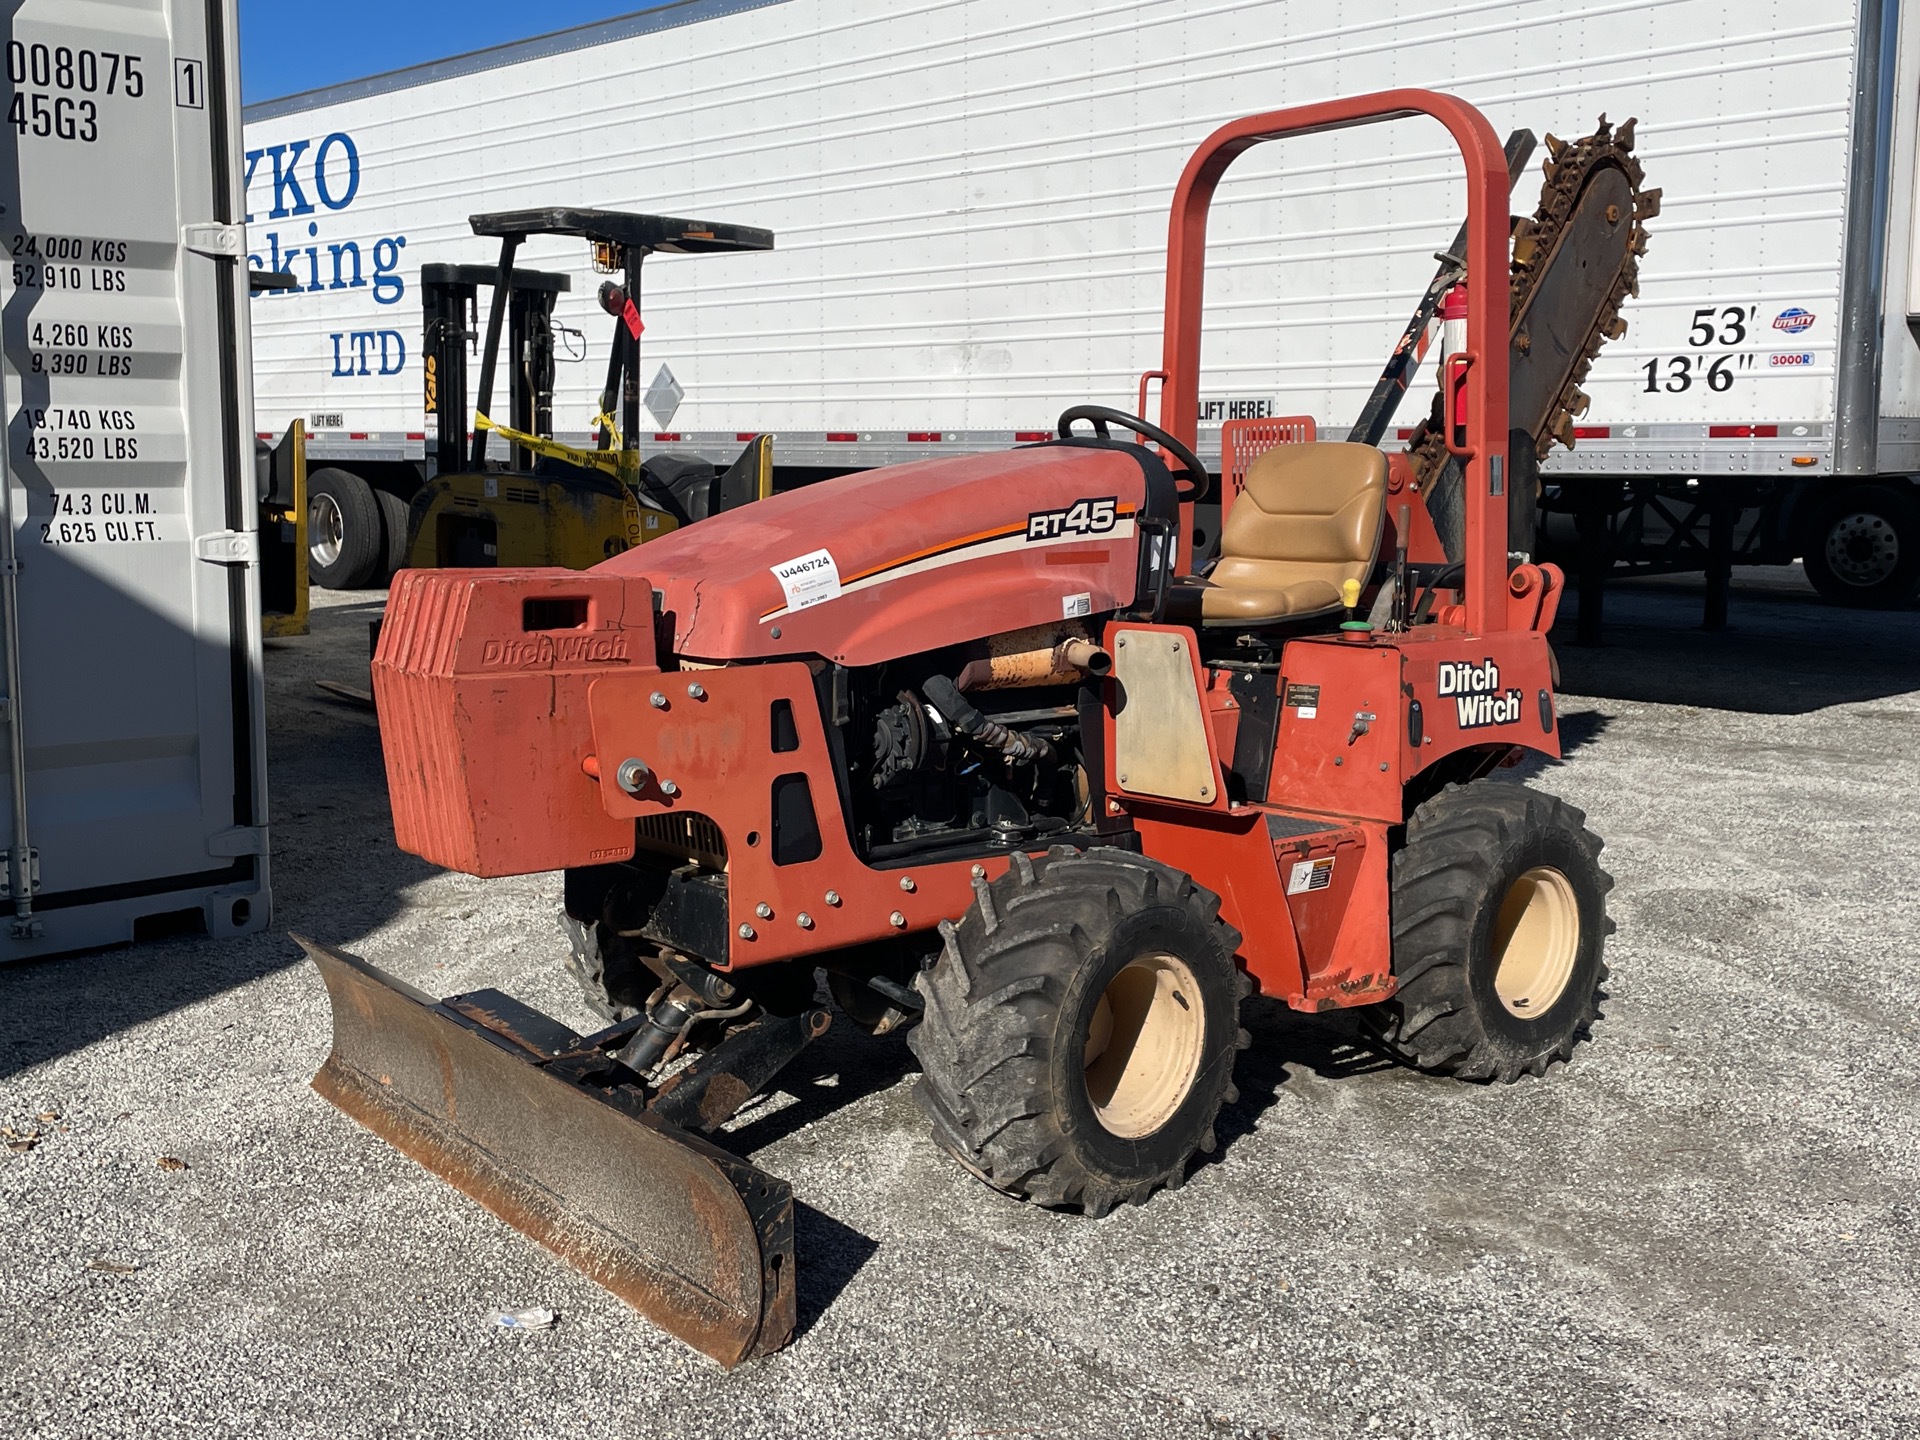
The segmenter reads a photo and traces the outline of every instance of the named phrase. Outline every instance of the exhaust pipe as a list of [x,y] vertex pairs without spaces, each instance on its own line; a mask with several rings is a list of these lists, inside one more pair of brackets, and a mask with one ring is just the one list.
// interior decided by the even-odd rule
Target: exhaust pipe
[[1078,626],[1044,625],[993,637],[987,657],[970,661],[954,680],[962,692],[1072,684],[1091,676],[1102,679],[1112,672],[1112,657]]
[[1104,678],[1112,672],[1112,657],[1105,649],[1088,639],[1076,637],[1065,641],[1055,649],[1055,658],[1061,668],[1079,670],[1097,678]]

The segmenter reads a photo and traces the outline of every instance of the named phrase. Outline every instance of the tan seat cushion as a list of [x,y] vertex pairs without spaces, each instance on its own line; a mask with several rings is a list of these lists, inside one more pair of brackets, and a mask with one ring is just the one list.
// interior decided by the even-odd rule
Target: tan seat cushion
[[1220,584],[1211,578],[1189,577],[1177,580],[1169,590],[1168,617],[1184,622],[1258,624],[1320,613],[1339,608],[1339,590],[1322,579],[1307,579],[1288,585],[1254,587]]
[[1230,506],[1221,536],[1220,557],[1209,576],[1178,579],[1169,593],[1169,617],[1192,623],[1258,625],[1339,610],[1342,583],[1350,579],[1364,584],[1373,565],[1383,524],[1388,457],[1376,447],[1338,442],[1279,445],[1260,455],[1250,468],[1243,493]]

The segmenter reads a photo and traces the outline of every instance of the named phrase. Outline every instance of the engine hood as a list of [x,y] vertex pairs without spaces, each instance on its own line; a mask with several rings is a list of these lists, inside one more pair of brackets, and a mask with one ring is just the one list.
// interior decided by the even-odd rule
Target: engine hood
[[1063,442],[893,466],[825,481],[701,521],[602,563],[595,572],[647,578],[662,595],[678,656],[711,662],[814,654],[856,667],[1028,626],[1127,607],[1136,597],[1141,518],[1176,518],[1173,480],[1154,451],[1128,442]]

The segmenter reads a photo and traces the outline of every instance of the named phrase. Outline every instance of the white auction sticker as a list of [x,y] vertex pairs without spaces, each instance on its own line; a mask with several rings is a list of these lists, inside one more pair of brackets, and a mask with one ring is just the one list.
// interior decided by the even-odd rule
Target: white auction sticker
[[1335,861],[1331,855],[1298,862],[1291,867],[1286,893],[1290,895],[1327,889],[1330,885]]
[[785,596],[787,611],[798,611],[838,597],[843,591],[836,563],[828,550],[823,549],[771,566],[771,572],[779,583]]

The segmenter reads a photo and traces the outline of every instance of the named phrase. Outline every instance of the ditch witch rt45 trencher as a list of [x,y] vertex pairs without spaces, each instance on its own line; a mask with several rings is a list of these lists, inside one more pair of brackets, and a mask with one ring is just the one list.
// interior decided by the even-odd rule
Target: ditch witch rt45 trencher
[[[492,991],[437,1002],[341,952],[308,943],[333,998],[336,1046],[315,1084],[332,1101],[700,1349],[728,1364],[784,1344],[795,1321],[791,1191],[708,1139],[829,1026],[818,970],[851,1024],[907,1032],[933,1137],[970,1171],[1011,1196],[1097,1215],[1181,1183],[1232,1098],[1242,1002],[1253,990],[1309,1012],[1363,1006],[1382,1047],[1416,1067],[1471,1079],[1512,1079],[1565,1058],[1596,1014],[1609,883],[1581,814],[1544,793],[1490,778],[1503,761],[1560,750],[1546,636],[1562,589],[1558,571],[1509,554],[1509,353],[1519,324],[1544,327],[1537,279],[1564,262],[1606,271],[1552,317],[1565,408],[1631,277],[1653,197],[1618,182],[1631,131],[1559,147],[1548,174],[1566,223],[1509,265],[1508,160],[1484,117],[1458,98],[1408,89],[1255,116],[1216,131],[1185,167],[1171,213],[1161,424],[1089,404],[1066,411],[1054,442],[854,474],[719,515],[581,573],[555,569],[411,571],[397,577],[374,666],[398,843],[435,863],[483,877],[563,870],[574,965],[610,1026],[583,1037]],[[1457,542],[1430,518],[1423,477],[1445,471],[1353,442],[1283,444],[1258,457],[1226,512],[1218,563],[1191,575],[1192,508],[1210,483],[1195,443],[1206,221],[1215,185],[1236,156],[1259,142],[1414,114],[1439,120],[1459,150],[1468,182],[1466,343],[1446,358],[1431,437],[1455,470]],[[1604,206],[1581,205],[1582,167],[1619,193]]]

